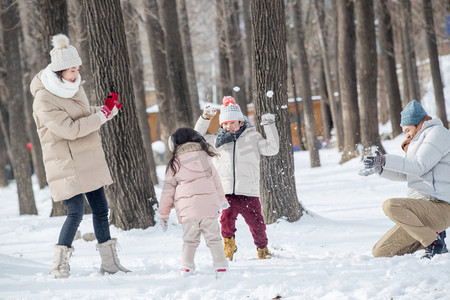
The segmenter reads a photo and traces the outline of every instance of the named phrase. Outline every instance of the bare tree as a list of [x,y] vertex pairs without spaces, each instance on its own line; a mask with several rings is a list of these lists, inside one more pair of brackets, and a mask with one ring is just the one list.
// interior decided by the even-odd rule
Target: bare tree
[[169,72],[169,76],[174,104],[175,115],[179,126],[188,127],[193,127],[192,109],[189,94],[189,87],[188,85],[183,50],[179,26],[177,10],[177,5],[175,0],[158,0],[159,11],[162,22],[161,23],[164,30],[165,44],[167,65]]
[[392,132],[394,137],[401,134],[400,119],[400,114],[402,109],[400,92],[396,70],[396,63],[394,49],[393,29],[389,10],[387,6],[387,0],[378,0],[378,11],[379,27],[378,25],[379,32],[378,37],[381,50],[381,62],[384,73],[383,79],[387,90],[387,99],[389,115],[392,126]]
[[443,87],[439,64],[439,58],[438,54],[436,36],[434,26],[433,13],[432,2],[429,0],[422,0],[423,11],[425,23],[426,38],[426,42],[430,61],[430,65],[435,97],[436,105],[436,113],[443,123],[446,128],[448,128],[448,122],[447,118],[445,100],[443,91]]
[[219,69],[217,81],[218,89],[218,93],[222,95],[232,95],[233,91],[233,88],[231,80],[231,65],[227,52],[226,29],[227,15],[226,8],[224,4],[223,0],[216,0],[216,31],[218,47],[218,61]]
[[252,57],[253,53],[252,36],[252,23],[251,16],[250,1],[246,0],[243,0],[242,3],[243,16],[244,20],[245,33],[245,37],[244,42],[245,40],[246,58],[246,70],[245,74],[247,91],[246,90],[247,103],[253,103],[253,65],[252,61],[253,61]]
[[336,4],[338,19],[338,60],[339,92],[342,105],[342,113],[344,132],[343,154],[340,163],[344,163],[357,156],[356,146],[360,141],[360,121],[358,111],[359,110],[356,80],[356,64],[355,49],[356,43],[355,39],[354,16],[354,3],[350,0],[338,0]]
[[299,143],[299,150],[305,150],[304,147],[302,139],[302,125],[303,125],[300,111],[298,107],[297,99],[296,86],[294,67],[293,66],[293,62],[290,54],[288,54],[288,60],[289,70],[291,74],[292,86],[292,91],[293,95],[295,112],[296,120],[296,124]]
[[148,175],[150,173],[148,164],[142,162],[146,155],[136,115],[136,111],[125,32],[120,0],[113,0],[95,1],[83,0],[83,6],[90,43],[91,65],[94,77],[94,85],[95,103],[101,105],[110,91],[118,92],[121,100],[124,104],[117,117],[103,126],[101,133],[103,146],[114,184],[110,185],[106,190],[110,206],[110,222],[121,229],[145,228],[155,225],[153,205],[157,203],[153,185]]
[[37,210],[34,198],[31,179],[31,165],[30,156],[26,147],[27,139],[26,128],[23,123],[25,118],[24,113],[24,98],[22,82],[22,74],[20,48],[21,27],[17,1],[13,0],[3,0],[0,7],[2,12],[1,19],[2,23],[6,77],[5,84],[7,88],[8,109],[9,121],[9,136],[5,136],[9,141],[12,167],[17,185],[17,189],[19,201],[19,210],[21,215],[26,214],[37,214]]
[[178,126],[177,120],[173,117],[174,113],[172,94],[169,79],[165,47],[165,40],[163,30],[159,21],[159,11],[156,0],[148,0],[146,3],[146,19],[146,32],[148,37],[153,73],[153,80],[156,92],[156,99],[159,110],[158,117],[160,121],[159,123],[161,127],[163,141],[167,144],[167,140],[171,134],[173,134]]
[[191,99],[192,116],[193,120],[197,120],[200,113],[199,97],[198,93],[196,75],[192,50],[190,31],[189,20],[188,14],[186,6],[186,0],[180,0],[177,2],[178,14],[180,19],[179,22],[181,35],[182,39],[184,59],[186,65],[187,75],[187,79],[189,87],[190,101]]
[[331,134],[330,123],[331,117],[329,111],[329,96],[327,92],[327,87],[322,59],[320,59],[319,66],[320,71],[319,72],[319,89],[321,100],[321,106],[322,132],[322,136],[323,140],[327,142],[331,140]]
[[324,26],[325,28],[324,19],[320,15],[323,6],[323,2],[319,4],[319,0],[314,0],[314,6],[318,20],[317,25],[317,30],[319,43],[321,51],[322,62],[323,62],[327,89],[330,105],[334,128],[335,128],[337,143],[339,151],[343,151],[344,139],[343,124],[343,120],[342,110],[340,102],[336,101],[334,97],[333,86],[330,73],[331,72],[330,63],[328,56],[328,47],[325,35],[324,34]]
[[377,64],[376,41],[374,22],[374,9],[372,1],[359,0],[355,2],[355,10],[357,22],[356,32],[357,36],[357,41],[359,53],[359,62],[358,79],[360,90],[361,141],[364,153],[372,154],[370,147],[374,145],[379,147],[381,151],[384,151],[378,130],[377,83]]
[[130,57],[131,72],[133,83],[133,87],[135,98],[135,102],[140,130],[141,130],[143,143],[146,154],[146,160],[149,166],[151,180],[154,185],[158,184],[158,181],[152,147],[150,128],[148,120],[148,116],[146,111],[145,88],[144,84],[143,59],[141,49],[141,44],[139,38],[139,21],[140,17],[135,9],[129,0],[122,0],[123,5],[124,21],[126,31],[128,50]]
[[[280,152],[275,156],[261,158],[261,170],[265,170],[261,173],[261,198],[263,215],[267,223],[272,223],[283,216],[290,222],[298,220],[304,211],[297,197],[294,168],[291,129],[288,109],[278,109],[287,105],[287,68],[285,7],[284,0],[251,0],[253,39],[255,50],[253,65],[255,74],[255,111],[257,116],[266,113],[275,113],[277,117],[277,124],[280,141]],[[266,92],[273,91],[273,97],[267,100]]]
[[7,159],[7,155],[6,144],[4,139],[3,132],[4,131],[0,130],[0,187],[4,187],[8,185],[6,170]]
[[295,42],[299,60],[300,60],[300,75],[301,83],[302,105],[302,111],[305,122],[305,134],[307,143],[307,147],[310,155],[310,167],[320,167],[320,159],[318,150],[317,133],[316,125],[312,100],[311,97],[311,87],[309,73],[310,73],[307,53],[305,47],[305,40],[303,30],[301,6],[300,0],[293,0],[292,5],[292,11],[294,20],[295,38]]

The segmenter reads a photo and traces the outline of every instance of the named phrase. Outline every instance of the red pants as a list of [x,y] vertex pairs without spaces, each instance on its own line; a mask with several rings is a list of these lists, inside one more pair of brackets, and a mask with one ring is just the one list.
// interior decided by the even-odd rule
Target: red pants
[[235,223],[239,214],[241,214],[248,225],[252,234],[256,246],[261,249],[267,247],[268,242],[265,230],[267,230],[261,212],[261,207],[259,197],[250,197],[241,195],[227,194],[226,197],[230,205],[230,207],[222,212],[221,218],[220,220],[222,237],[227,238],[233,237],[236,231]]

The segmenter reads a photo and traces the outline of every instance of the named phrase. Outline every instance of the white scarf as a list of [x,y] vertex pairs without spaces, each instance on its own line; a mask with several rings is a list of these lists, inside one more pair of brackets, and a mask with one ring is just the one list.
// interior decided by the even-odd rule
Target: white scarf
[[81,75],[78,75],[75,82],[71,82],[64,79],[60,80],[56,74],[56,73],[51,70],[50,65],[48,65],[41,74],[41,81],[46,89],[53,94],[59,97],[64,98],[70,98],[74,96],[78,91],[80,86],[81,80]]

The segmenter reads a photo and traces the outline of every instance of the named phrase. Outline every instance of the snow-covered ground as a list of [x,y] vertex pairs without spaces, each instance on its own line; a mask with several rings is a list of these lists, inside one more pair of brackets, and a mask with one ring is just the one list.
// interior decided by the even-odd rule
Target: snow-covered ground
[[[14,184],[0,190],[2,209],[0,213],[0,299],[271,299],[278,295],[285,299],[450,299],[450,254],[435,257],[431,260],[420,259],[420,253],[392,258],[373,258],[371,252],[372,246],[393,224],[382,212],[381,205],[388,197],[405,196],[405,183],[391,182],[375,176],[362,177],[357,174],[362,165],[359,158],[339,166],[340,154],[334,149],[321,149],[320,154],[322,167],[313,169],[309,168],[309,156],[307,152],[295,152],[296,178],[299,199],[308,212],[296,223],[281,221],[267,226],[270,250],[276,255],[273,260],[258,260],[249,230],[243,219],[239,216],[236,237],[238,248],[235,261],[231,262],[228,273],[222,279],[216,279],[213,273],[209,250],[202,241],[196,256],[197,271],[191,278],[179,278],[178,268],[181,252],[181,228],[176,222],[175,212],[171,214],[169,229],[164,233],[159,226],[142,230],[123,231],[111,226],[112,235],[118,238],[121,248],[119,255],[124,266],[133,271],[127,274],[103,275],[98,274],[100,258],[95,248],[95,242],[74,241],[75,251],[71,261],[71,278],[55,280],[48,274],[51,265],[54,246],[64,217],[48,218],[51,206],[48,190],[36,191],[39,216],[20,216]],[[402,137],[384,143],[387,152],[401,154],[400,145]],[[91,216],[87,214],[80,227],[81,233],[93,232]],[[164,170],[161,166],[157,172],[163,177]],[[159,186],[155,188],[159,196],[161,191]]]
[[[272,260],[259,260],[247,226],[242,218],[238,217],[236,239],[239,249],[225,276],[216,280],[212,268],[209,250],[202,241],[196,256],[197,270],[191,278],[180,278],[178,272],[182,243],[180,226],[176,221],[175,212],[171,213],[169,229],[164,233],[159,226],[142,230],[123,231],[111,226],[112,236],[118,238],[121,248],[119,256],[124,266],[133,271],[127,274],[99,275],[100,258],[94,242],[74,241],[75,251],[71,261],[71,278],[55,280],[49,274],[54,248],[64,217],[50,218],[51,201],[48,189],[39,190],[35,184],[35,193],[39,216],[20,216],[14,182],[0,190],[0,299],[266,299],[271,299],[278,296],[287,299],[450,299],[450,253],[428,260],[420,259],[422,251],[414,254],[391,258],[373,258],[371,251],[374,244],[393,224],[384,214],[381,208],[383,201],[391,197],[406,196],[406,183],[388,181],[376,176],[362,177],[357,174],[362,165],[360,159],[354,159],[343,165],[338,165],[341,155],[334,149],[321,149],[320,153],[321,167],[311,169],[307,152],[294,152],[298,198],[308,213],[295,223],[281,221],[267,226],[270,250],[276,255]],[[450,55],[441,59],[448,112],[450,105]],[[393,140],[382,143],[388,153],[403,155],[399,145],[404,138],[400,136]],[[433,109],[433,90],[424,95],[423,103],[430,115],[435,116]],[[81,234],[93,232],[91,216],[87,215],[80,226]],[[158,174],[163,182],[164,168],[158,167]],[[161,192],[160,184],[156,189],[158,197]]]

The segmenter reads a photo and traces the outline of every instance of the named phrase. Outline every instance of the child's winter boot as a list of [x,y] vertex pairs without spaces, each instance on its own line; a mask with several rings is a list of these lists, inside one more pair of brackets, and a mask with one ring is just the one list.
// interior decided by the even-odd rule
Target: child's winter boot
[[194,271],[194,268],[185,267],[181,267],[180,270],[180,276],[183,277],[188,277],[192,275]]
[[222,277],[227,271],[227,268],[225,267],[218,267],[220,268],[215,268],[215,275],[216,279],[218,279]]
[[443,246],[442,253],[448,253],[448,251],[445,241],[446,236],[446,232],[445,230],[441,232],[440,231],[439,235],[443,243]]
[[234,236],[230,238],[224,238],[224,248],[225,256],[231,261],[233,260],[233,256],[237,249]]
[[261,248],[257,248],[257,253],[259,258],[262,259],[271,259],[272,257],[272,252],[271,254],[267,247],[264,248],[260,249]]
[[100,273],[108,273],[113,274],[119,271],[126,272],[131,272],[131,271],[122,266],[119,259],[117,255],[117,238],[113,238],[101,244],[97,244],[97,249],[100,253],[101,259],[101,264]]
[[56,278],[68,278],[70,275],[70,268],[69,264],[72,253],[74,250],[73,246],[70,248],[66,246],[62,245],[56,245],[55,250],[52,268],[50,274],[54,276]]
[[442,254],[444,249],[444,245],[445,245],[440,235],[438,235],[435,241],[425,248],[425,254],[420,258],[426,258],[431,259],[434,255],[438,254]]

